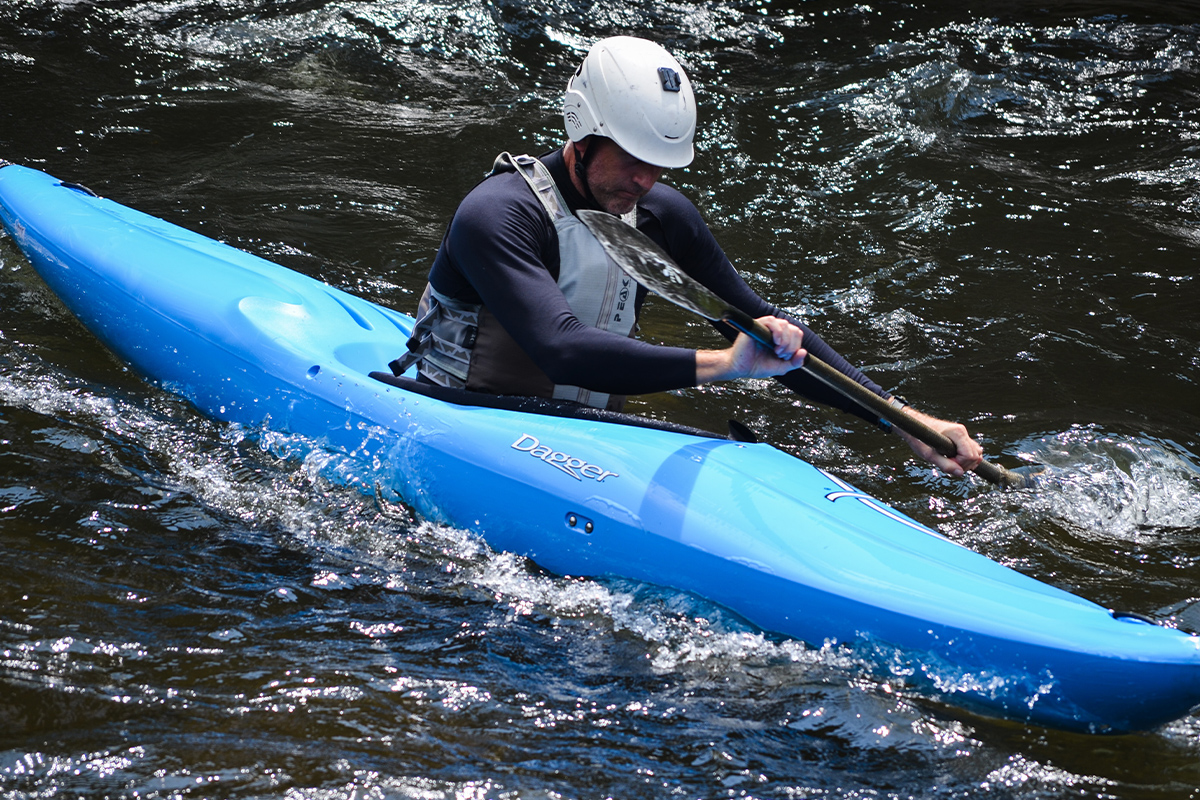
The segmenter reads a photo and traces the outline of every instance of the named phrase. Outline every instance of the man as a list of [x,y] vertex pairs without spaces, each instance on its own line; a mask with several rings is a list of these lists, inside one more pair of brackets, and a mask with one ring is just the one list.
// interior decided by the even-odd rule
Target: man
[[[679,64],[662,46],[633,37],[613,37],[596,43],[568,83],[563,109],[568,143],[538,159],[501,153],[493,170],[460,204],[435,258],[407,356],[392,364],[398,375],[416,363],[421,381],[497,394],[540,396],[619,410],[625,395],[663,391],[720,380],[774,376],[802,395],[877,422],[876,416],[797,370],[809,351],[893,403],[902,406],[805,326],[760,298],[737,274],[693,204],[675,189],[657,182],[664,169],[685,166],[692,161],[696,114],[691,83]],[[594,208],[622,217],[659,243],[686,272],[731,304],[754,316],[771,331],[775,345],[770,351],[730,328],[720,331],[734,342],[723,350],[694,350],[653,345],[631,338],[645,293],[613,263],[573,211]],[[979,464],[983,454],[962,425],[934,419],[905,406],[906,411],[951,438],[959,454],[950,460],[901,432],[915,452],[944,471],[957,476]]]

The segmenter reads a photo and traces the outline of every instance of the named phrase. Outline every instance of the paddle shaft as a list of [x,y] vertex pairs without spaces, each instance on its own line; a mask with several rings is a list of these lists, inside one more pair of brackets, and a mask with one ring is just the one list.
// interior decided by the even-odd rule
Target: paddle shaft
[[[724,321],[750,336],[769,350],[773,349],[773,337],[767,329],[744,312],[730,306],[679,268],[667,253],[642,232],[612,215],[600,211],[583,209],[576,213],[617,264],[646,288],[681,306],[708,319]],[[810,354],[801,368],[834,391],[870,409],[883,419],[947,457],[953,458],[958,452],[951,440]],[[990,482],[1008,488],[1029,487],[1030,478],[984,461],[973,470]]]
[[[899,428],[948,458],[953,458],[957,453],[957,448],[949,438],[915,418],[810,353],[801,368],[815,378],[839,393],[865,406],[892,425]],[[773,337],[767,329],[745,313],[731,307],[722,316],[723,320],[769,349],[773,348]],[[1005,487],[1021,487],[1029,484],[1025,477],[985,460],[972,470],[993,484]]]

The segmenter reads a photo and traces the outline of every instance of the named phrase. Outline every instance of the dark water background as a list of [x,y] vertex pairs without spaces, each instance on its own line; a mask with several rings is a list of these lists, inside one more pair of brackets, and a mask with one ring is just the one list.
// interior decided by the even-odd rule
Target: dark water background
[[[558,104],[566,76],[591,40],[618,32],[653,36],[675,51],[697,84],[702,119],[695,164],[666,177],[698,203],[729,253],[760,293],[798,312],[882,382],[933,413],[965,420],[1000,461],[1054,464],[1058,479],[1044,492],[1008,495],[930,475],[899,442],[839,414],[806,405],[764,381],[638,399],[635,411],[718,429],[733,415],[782,448],[798,453],[998,560],[1101,603],[1170,620],[1200,597],[1200,266],[1200,10],[1196,3],[755,2],[215,0],[0,0],[0,154],[385,303],[411,310],[448,215],[501,149],[539,153],[559,142]],[[1200,798],[1200,717],[1144,734],[1095,738],[982,719],[908,695],[836,651],[775,640],[701,601],[640,584],[562,578],[329,481],[337,460],[278,437],[214,424],[121,367],[60,307],[7,239],[0,240],[0,787],[2,797],[577,798]],[[645,337],[714,346],[708,327],[658,302],[647,311]]]

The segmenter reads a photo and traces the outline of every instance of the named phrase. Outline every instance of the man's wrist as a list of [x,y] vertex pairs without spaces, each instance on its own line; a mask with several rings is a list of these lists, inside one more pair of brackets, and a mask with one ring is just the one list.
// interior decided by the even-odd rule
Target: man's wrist
[[696,379],[695,384],[697,386],[715,381],[728,379],[731,375],[732,369],[732,359],[730,350],[696,350]]

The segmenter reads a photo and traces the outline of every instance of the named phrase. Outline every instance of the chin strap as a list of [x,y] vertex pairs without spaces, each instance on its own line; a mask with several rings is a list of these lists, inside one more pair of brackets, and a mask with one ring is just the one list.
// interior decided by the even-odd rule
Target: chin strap
[[583,186],[585,198],[592,207],[599,209],[600,207],[592,192],[587,176],[587,167],[596,150],[592,147],[588,147],[586,151],[582,151],[578,142],[572,142],[572,147],[575,155],[574,166],[574,171]]

